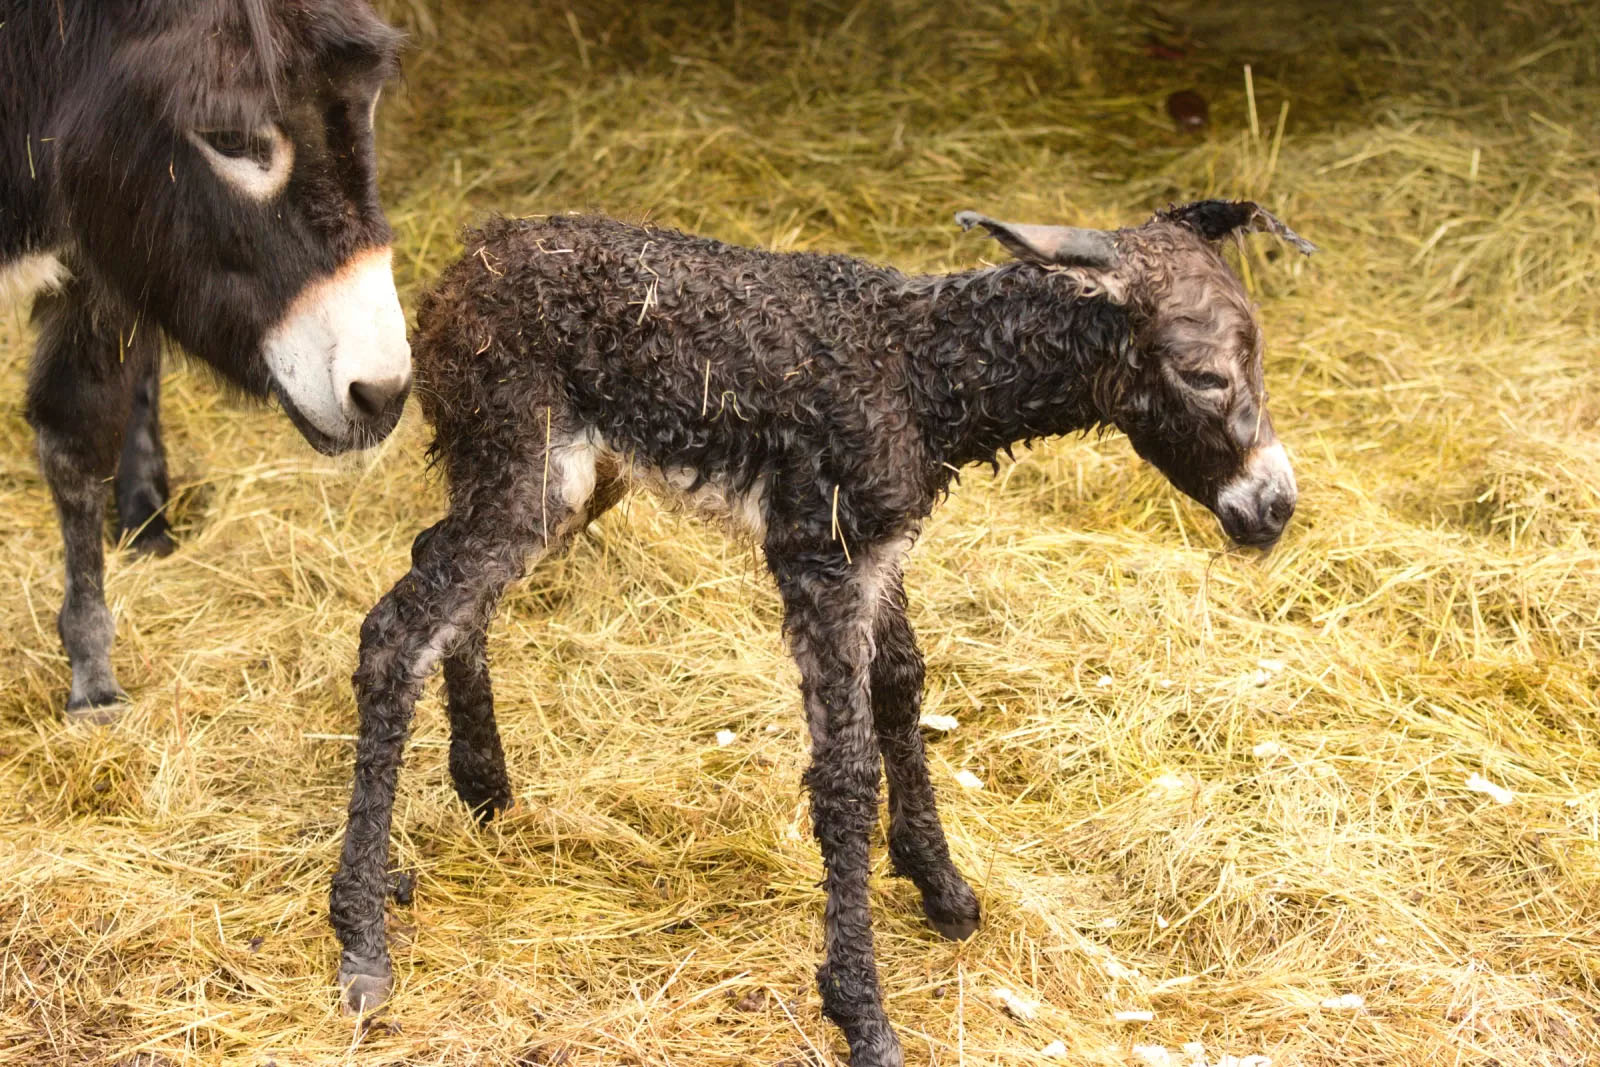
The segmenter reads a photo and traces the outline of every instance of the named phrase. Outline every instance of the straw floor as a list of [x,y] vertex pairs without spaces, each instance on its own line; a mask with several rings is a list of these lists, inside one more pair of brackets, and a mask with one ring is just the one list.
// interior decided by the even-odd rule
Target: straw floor
[[[987,921],[968,944],[938,941],[879,851],[872,887],[888,1005],[913,1064],[1152,1063],[1263,1056],[1280,1065],[1580,1065],[1600,1058],[1600,198],[1600,15],[1583,3],[1398,3],[1362,24],[1313,3],[1076,7],[1039,0],[816,6],[605,0],[574,6],[396,0],[388,10],[413,33],[405,80],[382,103],[384,182],[407,300],[456,252],[455,230],[484,214],[596,208],[778,248],[842,249],[917,270],[959,269],[999,250],[950,224],[958,208],[1039,221],[1130,224],[1173,198],[1258,197],[1325,250],[1305,263],[1257,238],[1243,260],[1267,330],[1273,415],[1296,460],[1303,496],[1289,535],[1269,557],[1227,552],[1213,518],[1166,486],[1120,439],[1055,441],[968,477],[928,527],[908,567],[914,619],[929,660],[928,710],[958,721],[928,744],[955,857],[979,888]],[[518,806],[480,831],[450,793],[437,690],[421,701],[396,814],[396,862],[415,877],[414,898],[390,914],[399,989],[388,1011],[358,1028],[337,1014],[325,903],[347,795],[354,713],[348,685],[360,617],[405,568],[410,537],[441,510],[414,412],[377,456],[355,463],[316,458],[280,416],[235,407],[201,374],[173,367],[164,385],[181,552],[163,561],[109,557],[117,667],[136,707],[113,729],[62,726],[67,669],[52,625],[62,586],[58,535],[20,408],[29,337],[22,311],[0,323],[0,569],[0,1064],[842,1064],[813,987],[822,901],[799,783],[805,737],[773,592],[749,548],[637,498],[511,595],[490,639]],[[1191,86],[1211,100],[1210,130],[1180,135],[1161,107],[1167,92]]]

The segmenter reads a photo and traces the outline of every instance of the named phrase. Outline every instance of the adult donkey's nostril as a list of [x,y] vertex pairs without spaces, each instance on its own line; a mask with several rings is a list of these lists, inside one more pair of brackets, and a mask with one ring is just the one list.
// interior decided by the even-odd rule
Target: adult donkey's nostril
[[371,381],[352,381],[348,389],[350,404],[354,411],[367,420],[377,420],[397,409],[403,403],[410,386],[409,376],[397,376]]

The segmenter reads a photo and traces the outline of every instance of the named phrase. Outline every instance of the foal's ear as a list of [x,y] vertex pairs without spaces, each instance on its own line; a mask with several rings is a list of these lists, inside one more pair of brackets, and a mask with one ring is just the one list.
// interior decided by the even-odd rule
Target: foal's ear
[[1319,250],[1312,243],[1301,237],[1275,216],[1254,202],[1211,199],[1173,207],[1158,213],[1157,218],[1185,225],[1207,240],[1219,241],[1233,234],[1252,232],[1268,232],[1276,235],[1303,253],[1309,255]]
[[966,231],[980,224],[1017,258],[1045,265],[1078,266],[1108,269],[1116,266],[1119,257],[1111,235],[1103,231],[1068,227],[1005,223],[971,211],[961,211],[954,218]]

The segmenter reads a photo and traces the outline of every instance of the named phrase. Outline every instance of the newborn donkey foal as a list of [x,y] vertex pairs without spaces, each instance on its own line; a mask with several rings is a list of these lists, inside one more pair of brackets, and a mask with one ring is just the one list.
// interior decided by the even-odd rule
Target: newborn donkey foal
[[1168,210],[1140,227],[1110,232],[1006,224],[965,212],[957,220],[986,227],[1018,261],[949,276],[911,277],[848,257],[764,252],[591,216],[495,221],[466,237],[467,253],[421,301],[413,349],[421,399],[449,485],[449,514],[415,540],[412,569],[367,616],[354,680],[360,717],[354,790],[330,911],[343,951],[340,979],[348,1009],[376,1006],[392,984],[383,923],[390,819],[402,746],[423,680],[442,659],[452,738],[448,762],[457,793],[486,819],[511,802],[485,658],[485,631],[504,588],[639,484],[730,520],[759,540],[781,595],[812,743],[806,782],[826,873],[825,961],[817,973],[825,1013],[846,1032],[855,1066],[900,1064],[900,1048],[882,1007],[867,906],[868,832],[876,817],[880,758],[888,779],[892,864],[918,886],[929,922],[947,938],[966,938],[978,925],[978,900],[949,857],[917,731],[924,665],[906,616],[901,558],[958,467],[989,461],[1014,442],[1114,425],[1180,488],[1214,510],[1233,539],[1263,547],[1277,540],[1295,504],[1294,477],[1265,410],[1260,337],[1246,294],[1213,245],[1230,234],[1267,229],[1308,252],[1313,248],[1256,204],[1208,201]]

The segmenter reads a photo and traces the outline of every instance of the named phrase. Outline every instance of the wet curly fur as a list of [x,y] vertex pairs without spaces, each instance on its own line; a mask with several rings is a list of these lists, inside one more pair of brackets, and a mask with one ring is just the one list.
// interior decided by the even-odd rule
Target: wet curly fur
[[[957,471],[1024,440],[1119,425],[1181,485],[1204,500],[1237,474],[1261,432],[1260,343],[1247,298],[1204,232],[1188,219],[1164,215],[1139,228],[1115,233],[1116,265],[1097,268],[1017,242],[1026,260],[947,276],[916,277],[840,255],[779,254],[592,216],[493,221],[465,236],[466,252],[421,300],[413,351],[421,403],[436,432],[431,454],[449,481],[449,514],[416,540],[412,569],[367,617],[354,680],[361,722],[350,821],[331,899],[348,1007],[357,1009],[387,995],[390,972],[382,922],[390,815],[402,744],[423,679],[442,658],[452,736],[450,768],[459,795],[486,819],[511,802],[484,654],[484,630],[506,585],[640,483],[729,520],[759,539],[781,595],[813,746],[805,781],[826,871],[826,961],[817,974],[825,1012],[846,1032],[856,1066],[900,1063],[899,1045],[882,1007],[867,907],[868,833],[877,815],[880,764],[887,774],[893,866],[918,885],[929,922],[948,938],[968,937],[979,924],[978,900],[948,856],[917,726],[925,667],[906,616],[900,559]],[[1227,399],[1183,393],[1177,371],[1200,366],[1238,380]],[[1234,429],[1248,421],[1253,436],[1241,444]]]

